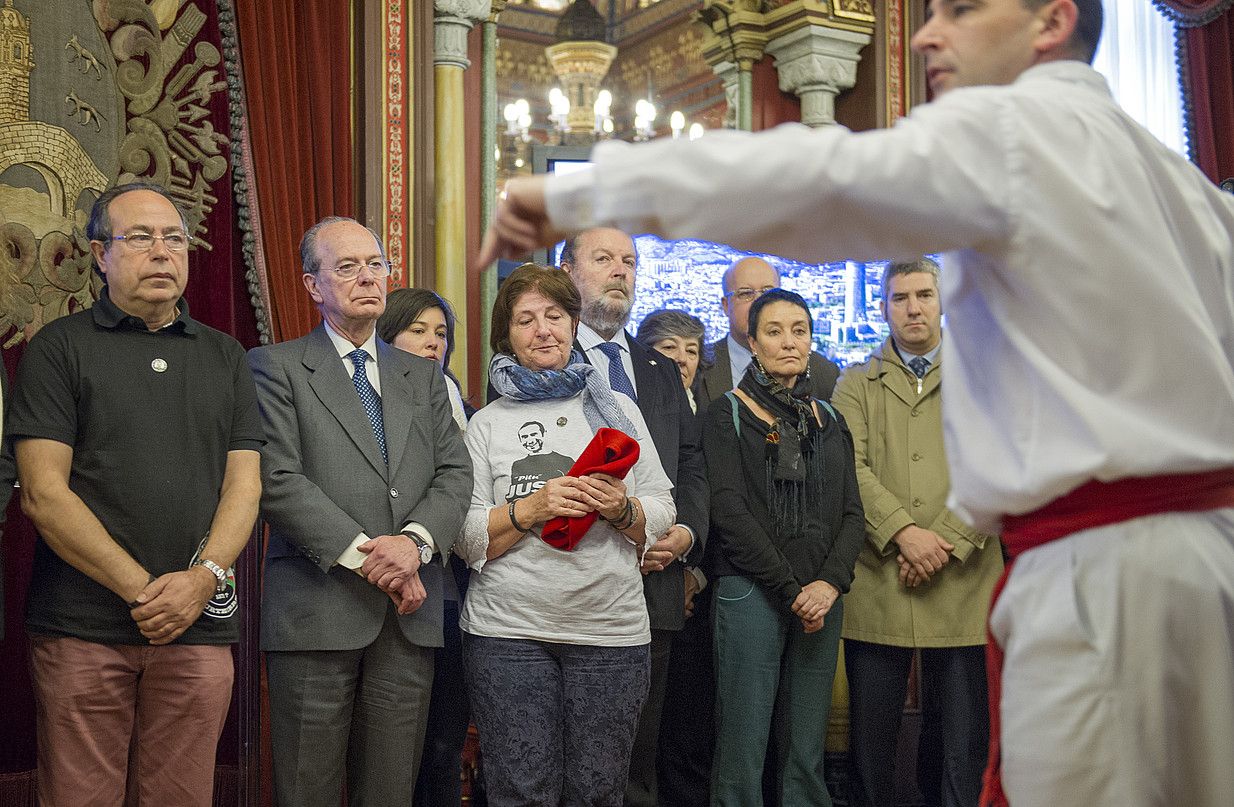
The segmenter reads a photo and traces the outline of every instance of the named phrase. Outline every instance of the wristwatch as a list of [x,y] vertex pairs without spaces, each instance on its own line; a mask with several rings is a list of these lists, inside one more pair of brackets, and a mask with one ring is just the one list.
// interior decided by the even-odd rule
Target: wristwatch
[[426,565],[431,562],[433,554],[433,549],[425,540],[415,533],[410,531],[403,531],[403,534],[410,538],[416,545],[419,550],[420,565]]
[[210,560],[206,559],[199,559],[193,565],[203,567],[213,575],[217,580],[215,594],[221,594],[226,591],[228,575],[227,571],[217,564]]

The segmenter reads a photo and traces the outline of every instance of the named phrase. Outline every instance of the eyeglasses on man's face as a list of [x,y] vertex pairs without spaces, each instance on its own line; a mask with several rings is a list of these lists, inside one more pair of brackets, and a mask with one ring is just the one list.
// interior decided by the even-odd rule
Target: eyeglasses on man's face
[[143,232],[135,232],[124,235],[113,236],[111,240],[122,242],[131,252],[146,252],[152,249],[155,241],[161,241],[166,249],[172,252],[182,252],[187,249],[190,240],[186,232],[181,230],[159,235]]
[[727,296],[744,303],[752,302],[764,293],[779,287],[773,286],[768,286],[757,289],[746,287],[739,288],[727,293]]
[[348,281],[358,278],[363,269],[367,269],[372,277],[376,279],[387,277],[390,273],[390,266],[385,260],[377,258],[364,263],[359,263],[350,261],[342,263],[331,269],[340,280]]

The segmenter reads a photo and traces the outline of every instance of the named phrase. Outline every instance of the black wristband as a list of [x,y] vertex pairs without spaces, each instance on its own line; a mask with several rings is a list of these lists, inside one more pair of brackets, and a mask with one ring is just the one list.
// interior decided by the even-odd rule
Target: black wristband
[[510,522],[515,529],[521,533],[525,533],[529,531],[529,529],[523,526],[517,521],[515,513],[515,507],[518,500],[514,500],[509,503],[508,514]]
[[609,522],[613,527],[619,531],[625,530],[632,526],[637,517],[635,513],[633,499],[627,495],[625,504],[625,508],[622,516],[615,520]]

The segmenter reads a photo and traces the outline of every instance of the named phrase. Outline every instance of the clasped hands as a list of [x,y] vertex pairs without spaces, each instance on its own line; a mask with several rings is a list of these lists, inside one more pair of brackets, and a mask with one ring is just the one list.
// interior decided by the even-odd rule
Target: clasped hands
[[412,614],[425,602],[427,594],[418,573],[420,568],[419,547],[410,537],[404,534],[382,535],[361,544],[356,548],[367,556],[358,571],[367,581],[388,594],[400,615]]
[[640,569],[644,575],[663,570],[689,550],[692,540],[690,533],[686,528],[680,525],[674,525],[645,552],[643,558]]
[[148,582],[132,600],[137,605],[129,610],[141,633],[153,645],[166,645],[178,638],[196,621],[216,590],[217,578],[208,570],[200,566],[195,566],[188,569],[164,574]]
[[897,532],[893,538],[899,549],[897,560],[899,567],[899,580],[904,587],[913,588],[927,582],[949,562],[954,546],[933,531],[909,524]]
[[840,595],[839,590],[831,584],[817,579],[805,585],[791,605],[792,612],[800,618],[805,633],[812,633],[822,629],[825,618]]
[[619,520],[625,515],[627,504],[627,491],[624,481],[603,472],[578,477],[564,476],[550,479],[537,491],[525,500],[532,511],[531,523],[541,523],[557,517],[578,518],[594,512],[608,521]]

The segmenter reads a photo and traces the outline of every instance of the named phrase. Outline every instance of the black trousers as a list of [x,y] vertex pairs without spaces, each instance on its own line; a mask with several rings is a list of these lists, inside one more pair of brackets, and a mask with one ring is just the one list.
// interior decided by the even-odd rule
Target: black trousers
[[712,591],[710,587],[694,597],[695,610],[681,631],[674,637],[660,727],[658,763],[659,783],[658,802],[665,807],[708,807],[710,803],[710,786],[715,737],[714,713],[715,685],[713,650]]
[[659,802],[657,768],[658,740],[669,672],[670,657],[675,631],[652,629],[650,648],[650,686],[648,695],[640,712],[636,734],[631,756],[629,773],[624,800],[625,807],[656,807]]
[[430,698],[423,750],[413,800],[414,807],[458,807],[462,803],[461,756],[470,721],[470,712],[464,678],[462,636],[458,623],[460,602],[447,600],[444,604],[444,646],[435,650],[433,689]]
[[[987,750],[988,720],[984,646],[921,649],[922,725],[918,746],[917,779],[927,807],[977,807]],[[850,806],[855,807],[895,807],[895,757],[913,649],[845,639],[844,651],[850,696]]]

